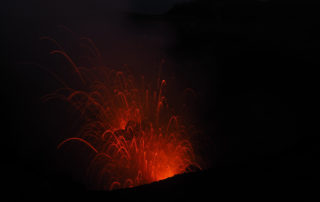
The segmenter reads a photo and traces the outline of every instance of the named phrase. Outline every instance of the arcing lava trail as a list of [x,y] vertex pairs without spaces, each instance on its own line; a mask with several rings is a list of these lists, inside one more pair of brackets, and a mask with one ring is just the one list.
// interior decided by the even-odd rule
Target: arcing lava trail
[[[183,118],[171,112],[165,93],[167,86],[167,81],[157,78],[153,85],[147,82],[143,77],[139,79],[125,71],[115,71],[102,66],[89,68],[78,66],[63,49],[50,52],[66,58],[85,87],[85,90],[68,87],[64,81],[64,87],[51,94],[44,96],[45,100],[59,98],[71,103],[81,114],[86,121],[78,135],[64,139],[58,146],[59,150],[78,140],[92,149],[94,155],[87,169],[89,180],[94,181],[95,188],[107,190],[132,187],[157,181],[182,173],[192,171],[196,169],[201,169],[196,160],[192,145],[189,138],[192,132],[188,125],[183,123]],[[89,43],[97,58],[101,55],[90,39]]]

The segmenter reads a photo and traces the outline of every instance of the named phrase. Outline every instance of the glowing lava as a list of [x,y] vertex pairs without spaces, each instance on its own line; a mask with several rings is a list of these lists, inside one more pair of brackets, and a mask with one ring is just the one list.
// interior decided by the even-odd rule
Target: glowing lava
[[[76,140],[90,147],[94,155],[88,168],[88,180],[93,181],[97,189],[105,189],[109,190],[136,186],[168,178],[180,173],[189,172],[200,167],[196,162],[194,152],[188,137],[189,133],[188,126],[184,125],[181,117],[172,114],[165,93],[167,85],[165,80],[154,82],[155,86],[146,83],[143,78],[136,80],[135,77],[125,72],[110,70],[104,67],[94,68],[86,68],[77,66],[64,50],[57,50],[50,52],[66,58],[82,82],[86,86],[84,90],[76,89],[66,86],[45,97],[47,99],[59,97],[71,103],[82,115],[86,122],[78,135],[64,140],[58,145],[58,149],[64,147]],[[93,50],[97,50],[94,45]],[[97,52],[97,57],[101,54]]]

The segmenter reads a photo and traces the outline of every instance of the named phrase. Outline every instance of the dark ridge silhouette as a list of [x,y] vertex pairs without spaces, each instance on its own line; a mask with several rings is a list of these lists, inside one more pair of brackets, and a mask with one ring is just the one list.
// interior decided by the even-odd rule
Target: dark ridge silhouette
[[275,198],[292,199],[296,200],[309,198],[311,196],[300,195],[296,195],[291,192],[299,191],[303,188],[313,189],[311,185],[318,180],[309,175],[296,175],[297,170],[288,168],[281,170],[277,168],[253,166],[249,168],[240,164],[230,166],[220,167],[199,172],[178,175],[161,181],[148,184],[133,188],[116,190],[105,192],[106,191],[66,192],[64,197],[73,200],[88,201],[86,200],[97,201],[104,199],[122,201],[134,200],[145,201],[171,201],[180,200],[184,201],[205,200],[234,200],[245,199],[248,201],[267,201]]

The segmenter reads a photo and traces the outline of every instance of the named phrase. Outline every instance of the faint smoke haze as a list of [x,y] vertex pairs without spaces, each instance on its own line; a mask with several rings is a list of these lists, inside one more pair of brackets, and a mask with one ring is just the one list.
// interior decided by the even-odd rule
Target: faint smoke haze
[[93,0],[89,1],[69,0],[57,0],[53,1],[33,0],[26,1],[18,0],[5,0],[1,2],[0,10],[2,15],[19,16],[64,16],[68,17],[75,16],[82,16],[103,15],[120,15],[126,12],[132,12],[144,14],[162,14],[166,12],[176,4],[184,2],[193,1],[191,0],[111,0]]
[[129,0],[130,4],[130,10],[133,12],[148,14],[162,14],[166,12],[176,4],[190,1],[192,0]]

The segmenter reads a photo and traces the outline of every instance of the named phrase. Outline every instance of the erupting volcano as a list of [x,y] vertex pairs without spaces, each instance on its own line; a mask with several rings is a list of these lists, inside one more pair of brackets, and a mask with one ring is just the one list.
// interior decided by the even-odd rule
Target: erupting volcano
[[[196,159],[190,139],[193,132],[192,126],[184,121],[184,117],[177,115],[171,107],[166,96],[167,82],[159,77],[150,82],[143,77],[134,76],[127,71],[116,71],[103,66],[89,68],[77,65],[63,48],[50,52],[57,57],[64,57],[79,78],[84,87],[78,88],[72,88],[62,81],[64,87],[44,97],[45,100],[60,98],[72,104],[80,113],[85,120],[85,124],[79,129],[80,133],[61,141],[57,148],[62,149],[75,142],[79,142],[87,146],[93,154],[87,169],[88,180],[93,181],[96,189],[111,190],[121,188],[127,188],[162,180],[183,173],[201,169]],[[90,46],[96,58],[102,56],[91,40],[83,38]],[[48,37],[42,39],[48,39],[61,47],[56,41]]]

